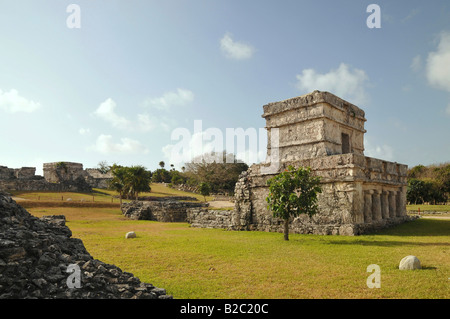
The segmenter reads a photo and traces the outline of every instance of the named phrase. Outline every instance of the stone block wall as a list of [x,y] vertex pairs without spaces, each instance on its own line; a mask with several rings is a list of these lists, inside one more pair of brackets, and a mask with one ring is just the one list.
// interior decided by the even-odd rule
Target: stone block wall
[[[365,112],[356,106],[328,92],[315,91],[305,95],[278,102],[270,103],[263,106],[264,112],[262,116],[265,120],[268,137],[267,156],[267,164],[252,165],[246,172],[242,173],[235,187],[235,211],[229,214],[231,225],[228,219],[223,223],[226,228],[269,231],[283,231],[283,220],[273,218],[273,214],[268,210],[266,199],[268,192],[267,180],[285,169],[290,165],[297,167],[310,167],[313,174],[321,178],[322,193],[318,194],[318,203],[319,213],[313,216],[300,216],[290,221],[290,232],[298,233],[356,235],[376,229],[403,222],[408,219],[406,207],[407,166],[400,164],[364,156]],[[214,219],[213,213],[203,213],[192,216],[192,222],[199,225],[220,224],[222,217]]]
[[125,217],[135,220],[151,220],[163,222],[187,222],[187,210],[191,208],[199,208],[208,206],[208,204],[201,202],[197,203],[193,202],[167,201],[133,201],[133,202],[122,204],[122,211]]
[[82,178],[83,180],[86,176],[86,173],[83,168],[83,165],[79,163],[65,162],[54,162],[52,163],[44,163],[43,168],[44,178],[49,182],[54,183],[58,183],[64,181],[76,180]]
[[209,210],[206,208],[191,208],[187,210],[187,215],[186,222],[190,223],[191,227],[212,228],[221,228],[229,230],[238,230],[234,222],[233,217],[235,214],[235,212],[231,210]]
[[[408,219],[406,213],[406,165],[379,160],[351,153],[283,163],[279,171],[285,169],[288,165],[310,167],[315,175],[321,177],[322,193],[318,194],[318,205],[320,213],[312,217],[302,216],[292,220],[289,230],[293,233],[333,234],[354,235],[402,222]],[[264,165],[252,165],[249,170],[241,175],[235,190],[235,220],[240,228],[267,231],[283,231],[283,220],[273,218],[265,200],[268,194],[267,180],[276,174],[262,174],[261,169]]]
[[4,166],[0,166],[0,189],[7,190],[42,191],[73,191],[90,192],[94,188],[99,188],[106,189],[112,177],[111,173],[103,174],[96,169],[88,169],[84,170],[82,163],[62,162],[56,162],[52,163],[43,163],[44,176],[35,175],[36,167],[24,167],[17,169],[9,168]]
[[309,94],[279,102],[269,103],[263,107],[264,111],[263,118],[265,118],[268,135],[268,157],[271,153],[272,129],[278,129],[279,142],[277,147],[280,161],[292,161],[338,154],[343,154],[343,134],[348,135],[349,143],[347,152],[363,155],[364,147],[363,143],[365,130],[364,128],[365,114],[360,108],[328,92],[315,91]]

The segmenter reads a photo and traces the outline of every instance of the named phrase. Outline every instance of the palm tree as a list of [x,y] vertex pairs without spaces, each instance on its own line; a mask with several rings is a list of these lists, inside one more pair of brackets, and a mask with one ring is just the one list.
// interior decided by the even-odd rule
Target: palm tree
[[159,164],[159,165],[162,169],[163,167],[164,169],[165,163],[164,161],[160,161]]
[[128,193],[130,194],[131,198],[138,199],[138,194],[141,192],[148,192],[151,190],[150,185],[152,173],[146,170],[143,166],[138,165],[134,166],[128,168],[127,179]]
[[122,200],[124,196],[124,195],[128,193],[127,178],[127,167],[123,167],[115,164],[111,167],[111,171],[113,175],[113,177],[109,183],[109,187],[114,190],[119,194],[120,204],[121,207],[122,205]]

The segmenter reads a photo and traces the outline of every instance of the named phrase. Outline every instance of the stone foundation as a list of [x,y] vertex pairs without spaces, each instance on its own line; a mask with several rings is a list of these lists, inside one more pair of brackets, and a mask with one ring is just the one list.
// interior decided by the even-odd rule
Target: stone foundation
[[163,222],[187,222],[187,210],[191,208],[196,208],[209,206],[207,203],[179,202],[180,201],[159,201],[155,202],[151,201],[135,201],[123,204],[121,209],[125,217],[135,220],[151,220]]
[[237,230],[233,222],[234,211],[226,210],[209,210],[206,208],[191,208],[187,210],[187,215],[186,222],[190,223],[191,227],[214,228],[223,228],[229,230]]
[[[303,216],[293,219],[290,225],[291,232],[299,233],[355,235],[397,224],[409,219],[406,213],[406,165],[389,162],[350,153],[282,163],[280,171],[291,165],[296,166],[310,167],[314,175],[321,177],[322,193],[318,194],[318,201],[319,213],[311,217]],[[236,185],[235,194],[236,201],[235,214],[236,228],[269,231],[282,231],[284,221],[272,217],[273,213],[268,210],[266,199],[269,191],[266,181],[277,174],[262,174],[261,170],[265,165],[253,165],[248,171],[243,173]]]

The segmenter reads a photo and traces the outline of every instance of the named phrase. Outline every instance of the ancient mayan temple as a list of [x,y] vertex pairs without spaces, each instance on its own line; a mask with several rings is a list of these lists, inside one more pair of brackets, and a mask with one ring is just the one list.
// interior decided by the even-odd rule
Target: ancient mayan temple
[[268,104],[263,107],[268,137],[267,163],[253,165],[241,175],[235,190],[235,209],[232,213],[229,228],[270,231],[282,231],[282,220],[275,219],[267,208],[266,198],[268,194],[267,180],[288,167],[288,165],[310,167],[314,174],[321,177],[322,192],[319,196],[318,203],[320,213],[312,217],[302,216],[293,219],[290,224],[290,232],[297,233],[356,235],[368,232],[403,222],[409,219],[406,213],[407,166],[405,165],[364,156],[364,124],[366,120],[364,111],[352,104],[328,92],[315,91],[311,93],[283,101]]

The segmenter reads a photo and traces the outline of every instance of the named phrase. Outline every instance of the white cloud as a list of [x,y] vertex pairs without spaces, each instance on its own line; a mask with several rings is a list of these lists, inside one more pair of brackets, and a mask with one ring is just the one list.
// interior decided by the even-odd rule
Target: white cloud
[[90,129],[88,128],[80,128],[79,130],[79,134],[82,135],[89,135],[90,133]]
[[364,152],[366,156],[385,160],[392,161],[394,158],[394,151],[392,147],[386,144],[380,145],[373,145],[370,140],[366,137],[365,138],[365,150]]
[[101,104],[93,114],[98,117],[110,124],[114,127],[122,130],[135,131],[146,132],[151,130],[157,127],[159,121],[155,118],[151,118],[148,114],[137,114],[137,120],[134,122],[124,117],[117,114],[115,110],[117,106],[114,100],[109,98]]
[[118,115],[115,111],[117,105],[116,105],[115,101],[109,98],[102,103],[100,105],[94,113],[98,117],[109,123],[114,127],[124,129],[128,129],[132,124],[130,121],[123,117]]
[[[117,111],[117,104],[111,97],[102,102],[99,106],[92,114],[108,123],[118,129],[135,132],[147,132],[159,127],[167,132],[174,121],[172,116],[168,118],[163,115],[157,114],[156,116],[153,114],[151,115],[145,112],[136,115],[136,118],[132,120],[126,117],[119,115]],[[177,89],[176,91],[168,92],[161,97],[148,99],[143,102],[143,106],[159,110],[160,111],[168,111],[171,107],[178,106],[182,106],[186,105],[194,100],[194,95],[190,90],[182,89]],[[79,134],[85,134],[86,132],[80,130]],[[152,112],[156,114],[161,112]]]
[[401,20],[402,23],[404,23],[408,21],[409,20],[410,20],[420,13],[420,10],[416,8],[412,10],[411,10],[407,16],[402,19]]
[[302,71],[302,74],[296,76],[298,89],[302,91],[306,94],[315,90],[328,91],[357,105],[363,104],[367,102],[367,94],[365,91],[365,87],[368,81],[368,77],[364,70],[353,68],[346,64],[341,63],[338,68],[327,73],[323,74],[318,73],[313,69],[306,69]]
[[194,100],[194,95],[192,91],[185,89],[178,88],[176,91],[166,92],[161,97],[155,98],[149,98],[144,101],[144,106],[149,107],[155,108],[161,110],[167,110],[175,106],[182,106],[186,105]]
[[220,39],[220,46],[222,51],[226,57],[239,60],[251,58],[256,50],[253,47],[247,44],[241,42],[237,42],[232,39],[232,35],[228,32]]
[[25,112],[29,113],[35,111],[41,107],[40,103],[29,100],[19,95],[18,90],[12,89],[8,92],[4,92],[0,89],[0,110],[3,110],[8,113]]
[[[175,144],[169,144],[163,147],[162,151],[164,155],[169,161],[171,163],[178,165],[189,162],[200,156],[204,155],[205,153],[218,152],[223,152],[223,137],[221,136],[215,140],[211,140],[205,131],[199,132],[192,134],[186,129],[180,129],[181,135],[177,135],[181,138],[179,142]],[[171,134],[174,135],[175,131]]]
[[114,143],[112,135],[107,135],[101,134],[97,139],[95,144],[88,149],[104,154],[118,153],[135,154],[145,154],[150,151],[142,144],[138,141],[128,138],[121,138],[119,143]]
[[[174,144],[169,144],[163,147],[162,151],[166,159],[171,163],[178,165],[185,163],[204,160],[208,162],[215,160],[222,161],[222,153],[225,149],[228,154],[235,154],[237,159],[250,165],[254,163],[258,163],[265,160],[267,149],[267,137],[266,130],[262,128],[257,129],[253,128],[249,128],[245,130],[242,128],[227,128],[224,132],[218,128],[209,128],[205,130],[201,130],[201,124],[194,122],[194,134],[191,134],[187,128],[178,128],[171,132],[171,140],[179,140]],[[219,157],[211,156],[211,154],[219,154]]]
[[436,88],[444,90],[450,92],[450,32],[442,32],[439,37],[439,43],[436,51],[430,52],[427,58],[426,74],[429,84]]

